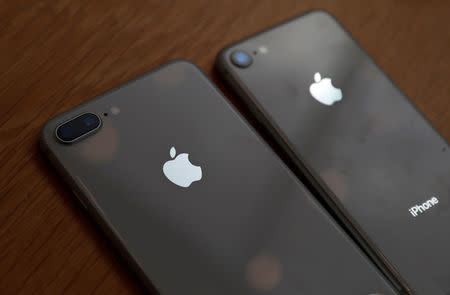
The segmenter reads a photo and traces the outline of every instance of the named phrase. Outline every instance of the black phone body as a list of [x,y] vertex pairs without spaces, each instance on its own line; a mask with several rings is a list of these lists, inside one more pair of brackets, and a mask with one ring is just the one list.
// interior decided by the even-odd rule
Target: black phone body
[[[62,114],[49,121],[42,129],[41,146],[59,172],[66,180],[83,205],[107,234],[148,287],[154,287],[162,294],[347,294],[395,294],[394,290],[384,277],[334,222],[276,155],[254,132],[199,69],[188,61],[174,61]],[[88,135],[77,138],[80,134],[77,130]]]
[[450,290],[450,155],[448,142],[443,138],[338,22],[335,18],[322,11],[312,11],[229,46],[218,55],[217,64],[220,74],[238,95],[244,106],[284,156],[295,171],[314,191],[320,199],[325,201],[378,263],[396,277],[405,288],[418,294],[435,295],[449,294]]

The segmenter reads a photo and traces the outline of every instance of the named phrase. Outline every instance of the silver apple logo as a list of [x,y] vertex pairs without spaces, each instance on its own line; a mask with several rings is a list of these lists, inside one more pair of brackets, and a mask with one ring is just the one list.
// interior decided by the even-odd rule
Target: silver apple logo
[[181,187],[188,187],[195,181],[201,180],[202,176],[202,171],[201,167],[192,164],[189,159],[189,154],[184,153],[180,154],[175,158],[176,152],[175,148],[171,147],[170,151],[170,155],[173,160],[170,160],[164,163],[163,168],[163,172],[166,177],[173,183]]
[[342,100],[343,95],[341,89],[334,87],[330,78],[321,78],[321,73],[315,73],[314,78],[315,83],[311,84],[310,88],[310,92],[314,99],[321,103],[325,105],[330,106],[336,102]]

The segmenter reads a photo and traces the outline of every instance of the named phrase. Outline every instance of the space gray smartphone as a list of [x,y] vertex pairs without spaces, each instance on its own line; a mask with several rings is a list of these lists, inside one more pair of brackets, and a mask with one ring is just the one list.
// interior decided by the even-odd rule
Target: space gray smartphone
[[322,11],[312,11],[229,46],[220,53],[217,60],[219,72],[237,93],[244,108],[250,112],[268,138],[277,143],[275,148],[285,157],[294,171],[316,195],[328,205],[378,263],[384,266],[399,279],[404,287],[417,294],[434,295],[450,294],[450,156],[448,143],[419,112],[407,98],[333,17]]
[[155,287],[162,294],[368,294],[395,294],[395,290],[334,222],[276,155],[243,120],[217,89],[195,65],[185,61],[176,61],[162,66],[155,70],[60,115],[51,120],[42,129],[41,146],[58,171],[66,180],[81,203],[101,226],[149,288]]

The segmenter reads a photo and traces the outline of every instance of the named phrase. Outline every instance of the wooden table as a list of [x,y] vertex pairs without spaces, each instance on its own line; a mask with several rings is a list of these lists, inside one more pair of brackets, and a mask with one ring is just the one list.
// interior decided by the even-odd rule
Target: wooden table
[[418,106],[444,136],[450,139],[450,0],[382,0],[372,1],[350,0],[235,1],[199,0],[179,1],[107,0],[1,0],[0,8],[0,294],[137,294],[145,292],[109,244],[75,201],[71,194],[43,157],[37,146],[38,134],[43,123],[51,117],[128,80],[172,58],[185,58],[194,61],[223,88],[212,68],[216,54],[225,45],[312,8],[323,8],[334,14]]

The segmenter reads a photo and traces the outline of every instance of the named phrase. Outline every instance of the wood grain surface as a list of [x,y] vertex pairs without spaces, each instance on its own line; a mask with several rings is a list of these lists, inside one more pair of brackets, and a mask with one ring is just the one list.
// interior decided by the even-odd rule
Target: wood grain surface
[[334,14],[446,138],[450,139],[450,0],[379,0],[375,1],[343,0],[238,1],[224,0],[157,1],[129,0],[1,0],[0,5],[0,294],[140,294],[145,292],[114,250],[74,200],[71,194],[40,153],[37,143],[39,131],[46,120],[171,59],[179,58],[189,59],[196,63],[224,89],[213,70],[215,56],[223,46],[313,8],[322,8]]

